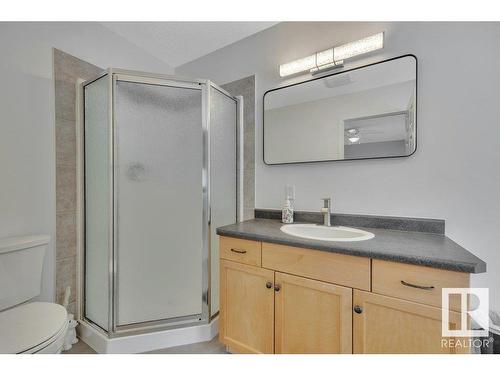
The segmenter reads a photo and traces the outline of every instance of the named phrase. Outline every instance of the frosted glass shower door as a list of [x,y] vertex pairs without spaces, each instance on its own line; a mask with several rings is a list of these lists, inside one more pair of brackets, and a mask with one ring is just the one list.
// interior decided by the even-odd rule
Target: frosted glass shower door
[[119,326],[177,318],[190,317],[197,319],[202,313],[203,225],[203,202],[202,175],[203,162],[202,93],[200,84],[182,87],[140,83],[117,80],[115,88],[115,242],[115,275],[115,324]]
[[112,218],[111,199],[112,180],[111,175],[111,150],[109,118],[109,76],[104,76],[84,86],[84,148],[85,194],[85,243],[84,316],[104,330],[108,331],[110,294],[109,287],[109,262],[112,244],[112,228],[110,223]]
[[237,157],[236,153],[237,105],[236,100],[211,86],[210,91],[210,188],[211,214],[211,312],[212,316],[219,311],[219,237],[216,233],[216,227],[232,224],[236,222],[236,212],[237,196],[236,192],[237,182],[237,174],[236,167]]

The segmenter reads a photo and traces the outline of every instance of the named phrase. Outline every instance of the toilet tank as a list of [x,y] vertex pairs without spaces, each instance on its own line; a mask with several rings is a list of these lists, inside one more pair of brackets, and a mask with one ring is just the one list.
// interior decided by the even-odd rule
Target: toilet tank
[[19,304],[39,295],[41,291],[41,287],[43,263],[46,249],[50,239],[49,235],[30,235],[5,238],[0,238],[0,311]]

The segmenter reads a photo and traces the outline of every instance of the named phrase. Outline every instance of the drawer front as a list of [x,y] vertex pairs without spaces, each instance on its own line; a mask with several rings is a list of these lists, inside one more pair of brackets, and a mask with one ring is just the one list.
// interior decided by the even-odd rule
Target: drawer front
[[237,262],[255,266],[261,266],[261,242],[241,239],[228,237],[220,237],[220,256],[221,258]]
[[[429,305],[439,307],[442,305],[442,288],[465,288],[469,287],[469,274],[465,273],[444,270],[421,266],[405,264],[373,259],[372,264],[372,291],[375,293],[396,297]],[[452,295],[449,302],[450,309],[460,312],[460,297]]]
[[300,248],[268,243],[262,243],[262,266],[266,268],[291,274],[307,277],[318,280],[354,288],[366,290],[370,290],[370,259],[361,257],[350,256],[341,254],[335,254],[322,251]]

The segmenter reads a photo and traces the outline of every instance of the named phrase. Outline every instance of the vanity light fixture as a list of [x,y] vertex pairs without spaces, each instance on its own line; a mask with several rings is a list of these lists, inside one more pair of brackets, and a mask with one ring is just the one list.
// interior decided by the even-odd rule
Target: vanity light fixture
[[384,33],[380,31],[380,33],[352,42],[340,46],[334,47],[334,60],[337,61],[347,59],[359,55],[374,51],[383,48],[384,44]]
[[279,71],[280,77],[284,77],[307,71],[313,74],[329,69],[337,68],[343,66],[343,60],[359,55],[383,48],[384,42],[384,32],[383,32],[352,42],[347,43],[340,46],[334,47],[294,61],[279,65]]

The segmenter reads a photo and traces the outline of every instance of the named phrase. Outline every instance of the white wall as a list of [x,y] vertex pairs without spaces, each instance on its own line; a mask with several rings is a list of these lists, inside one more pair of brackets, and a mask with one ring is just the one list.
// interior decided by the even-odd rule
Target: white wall
[[52,58],[52,46],[98,66],[126,68],[171,74],[172,68],[97,23],[0,23],[0,221],[0,237],[33,233],[46,233],[51,235],[52,240],[45,260],[41,300],[53,300],[55,284],[54,266],[55,228],[55,171],[54,128],[54,94]]
[[[318,210],[322,196],[332,196],[334,212],[445,218],[448,236],[487,262],[489,273],[473,276],[473,285],[489,287],[492,306],[500,311],[500,218],[500,132],[498,109],[500,98],[500,76],[498,72],[500,23],[287,23],[278,25],[175,69],[179,74],[194,75],[209,78],[220,84],[256,73],[256,206],[262,208],[279,208],[282,202],[285,184],[295,184],[297,209]],[[262,160],[262,95],[266,90],[305,78],[281,80],[278,74],[278,64],[293,60],[344,42],[355,40],[382,30],[386,31],[386,49],[368,57],[347,64],[347,68],[408,53],[414,53],[418,59],[418,150],[411,158],[323,163],[300,165],[266,166]]]

